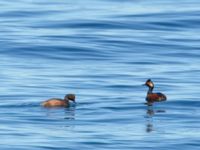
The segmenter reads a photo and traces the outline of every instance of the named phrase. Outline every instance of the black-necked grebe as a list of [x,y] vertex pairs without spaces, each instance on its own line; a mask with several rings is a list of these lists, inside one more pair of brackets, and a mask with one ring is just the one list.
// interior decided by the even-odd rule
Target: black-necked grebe
[[153,93],[154,84],[153,83],[151,80],[152,79],[148,79],[144,85],[148,86],[149,88],[148,92],[147,93],[146,100],[148,105],[150,105],[154,102],[159,102],[168,100],[167,99],[167,98],[164,94],[160,93]]
[[69,107],[69,101],[71,101],[75,102],[75,95],[73,94],[68,94],[63,98],[65,99],[56,98],[52,98],[45,101],[41,104],[42,106],[47,107]]

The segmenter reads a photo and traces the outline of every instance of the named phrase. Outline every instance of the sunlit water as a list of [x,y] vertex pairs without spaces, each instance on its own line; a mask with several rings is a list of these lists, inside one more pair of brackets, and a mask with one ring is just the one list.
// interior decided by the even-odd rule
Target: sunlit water
[[[64,149],[68,150],[93,149],[111,149],[116,150],[137,149],[144,150],[148,149],[167,150],[171,149],[198,150],[200,145],[200,100],[200,33],[200,2],[196,0],[184,0],[180,1],[168,0],[157,0],[153,1],[143,0],[78,0],[74,1],[22,0],[9,1],[1,0],[0,21],[0,59],[0,80],[1,84],[0,91],[0,150],[51,150]],[[51,97],[63,97],[68,93],[75,93],[77,97],[77,105],[67,108],[44,109],[40,106],[40,102]],[[147,88],[141,86],[150,77],[155,83],[155,90],[166,94],[168,98],[167,102],[158,103],[151,107],[144,105]]]

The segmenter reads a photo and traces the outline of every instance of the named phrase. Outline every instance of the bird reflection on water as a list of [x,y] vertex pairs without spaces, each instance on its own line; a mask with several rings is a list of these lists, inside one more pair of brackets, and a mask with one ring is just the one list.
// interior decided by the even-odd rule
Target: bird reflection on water
[[52,108],[45,108],[46,112],[46,116],[53,118],[62,118],[68,120],[75,120],[75,112],[76,108],[74,105],[73,107],[63,108],[58,107],[54,108],[56,107]]
[[146,123],[147,121],[146,126],[146,132],[149,133],[153,131],[155,131],[153,123],[154,116],[160,113],[164,113],[167,111],[163,110],[154,110],[153,106],[148,106],[146,112]]
[[65,115],[64,119],[71,120],[75,120],[75,107],[69,107],[71,108],[66,108],[65,111]]

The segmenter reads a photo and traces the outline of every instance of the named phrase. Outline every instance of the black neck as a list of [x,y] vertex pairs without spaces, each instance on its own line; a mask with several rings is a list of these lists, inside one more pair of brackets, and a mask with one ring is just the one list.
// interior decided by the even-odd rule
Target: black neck
[[70,100],[66,98],[63,100],[67,102]]
[[151,94],[153,90],[153,87],[149,87],[148,94]]

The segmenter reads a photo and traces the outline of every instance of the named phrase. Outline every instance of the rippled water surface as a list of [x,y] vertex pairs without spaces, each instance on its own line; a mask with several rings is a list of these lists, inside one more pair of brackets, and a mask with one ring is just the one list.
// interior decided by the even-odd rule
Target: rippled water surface
[[[64,1],[36,0],[17,0],[13,1],[1,0],[0,19],[0,53],[1,63],[0,80],[1,84],[0,91],[0,150],[51,150],[64,149],[68,150],[93,149],[101,150],[105,149],[122,150],[136,149],[143,150],[149,149],[166,150],[173,149],[198,150],[200,146],[200,103],[199,99],[200,93],[200,2],[196,0],[159,0],[152,1],[144,0],[68,0]],[[68,93],[75,93],[77,97],[77,105],[69,108],[61,108],[47,109],[40,106],[41,101],[54,97],[63,97]],[[166,102],[158,103],[151,107],[144,105],[147,88],[141,86],[149,77],[155,82],[155,91],[160,91],[166,94],[168,98]]]

